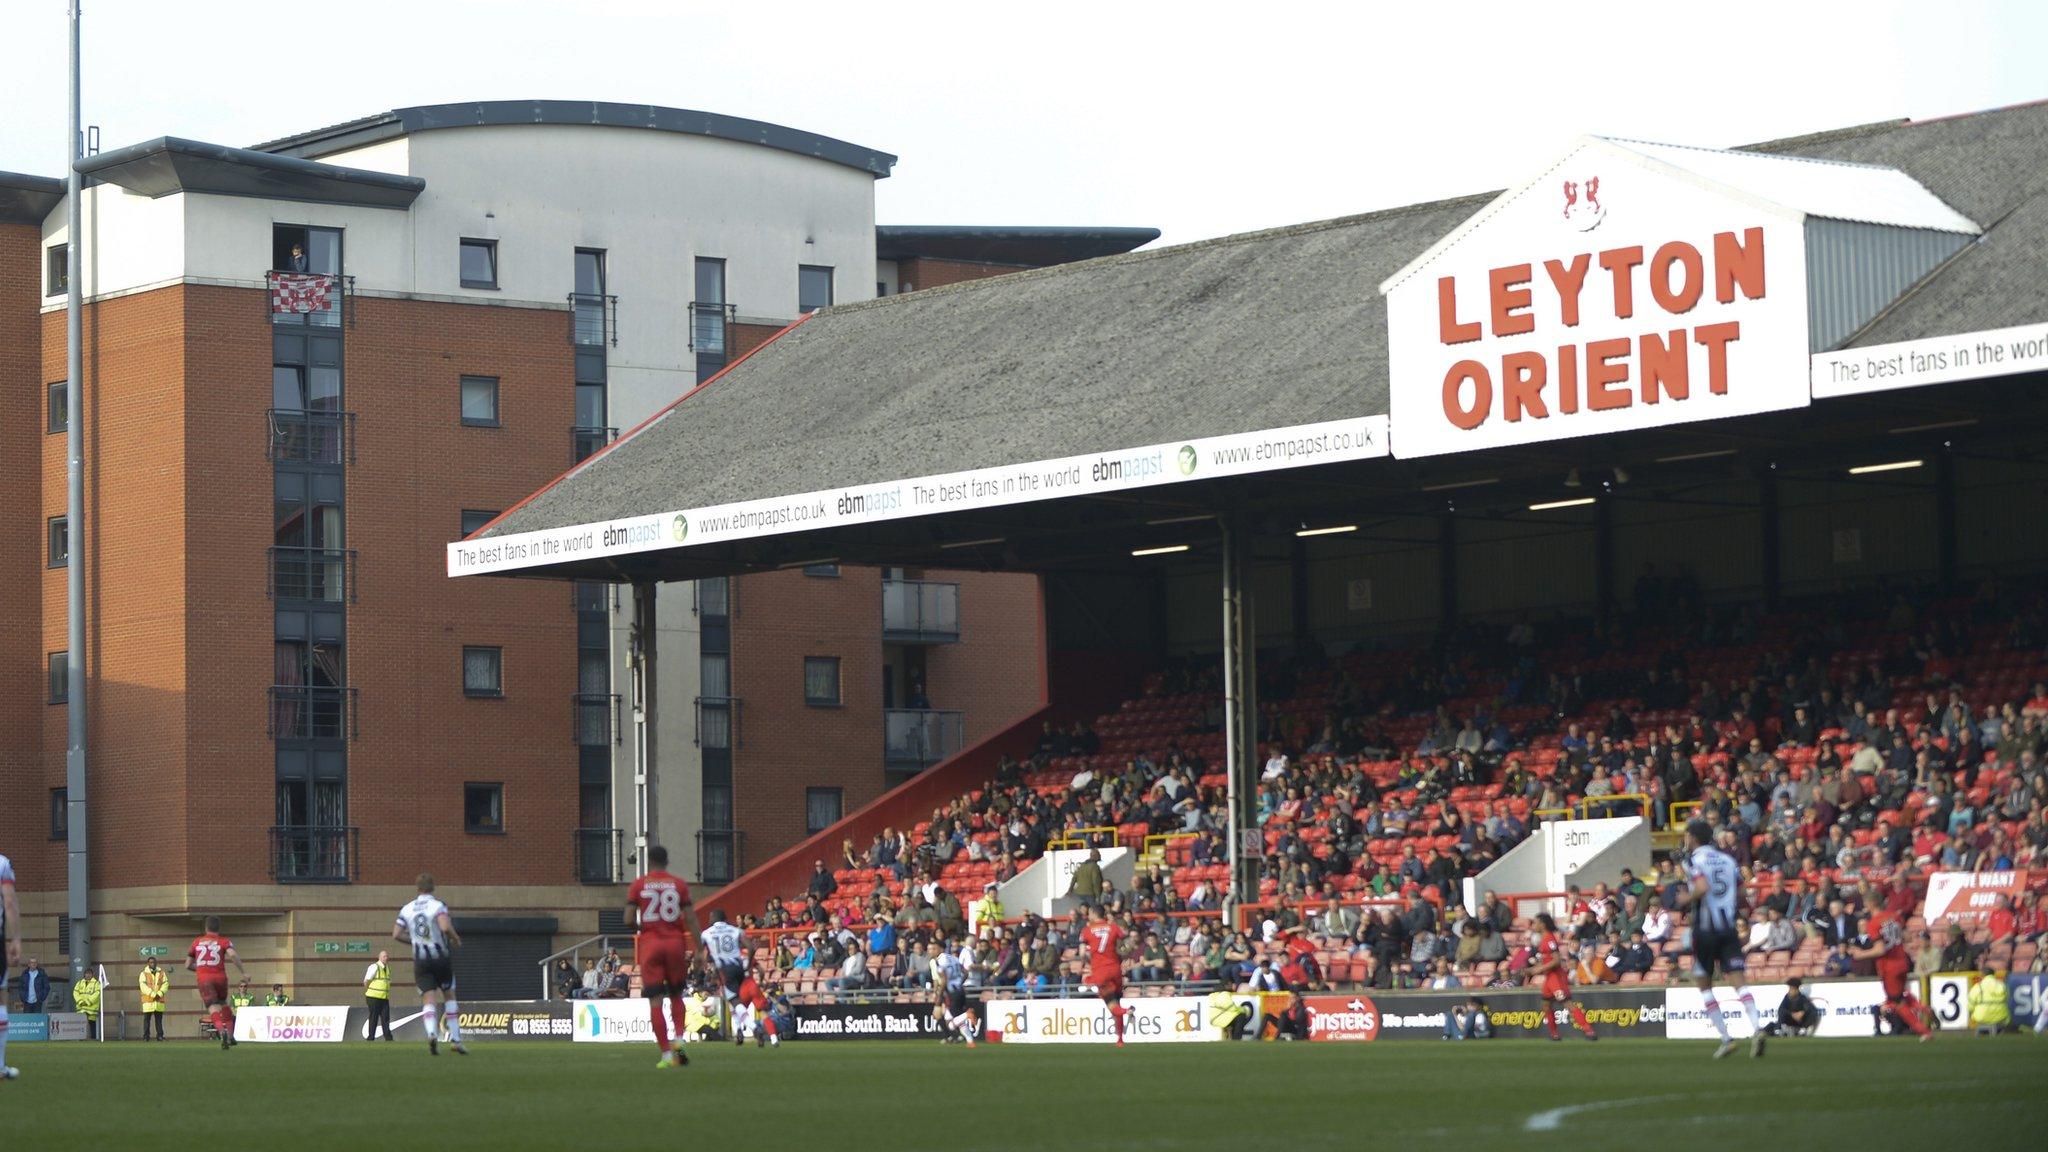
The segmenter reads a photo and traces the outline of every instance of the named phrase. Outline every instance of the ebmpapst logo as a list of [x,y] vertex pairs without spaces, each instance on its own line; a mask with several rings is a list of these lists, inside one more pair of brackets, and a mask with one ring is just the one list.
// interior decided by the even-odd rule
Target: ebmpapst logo
[[686,515],[679,513],[674,516],[672,523],[672,537],[678,544],[686,540],[689,530],[689,523]]
[[1198,463],[1197,450],[1191,444],[1182,446],[1179,450],[1177,456],[1178,466],[1182,476],[1192,475],[1196,470]]

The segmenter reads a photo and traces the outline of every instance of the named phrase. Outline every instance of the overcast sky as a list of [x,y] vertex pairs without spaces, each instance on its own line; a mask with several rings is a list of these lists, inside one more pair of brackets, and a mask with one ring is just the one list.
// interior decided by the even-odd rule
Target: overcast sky
[[[1670,3],[1551,0],[1517,3],[1088,3],[699,3],[694,0],[338,0],[301,4],[239,0],[86,0],[85,115],[109,148],[169,134],[238,146],[408,105],[504,98],[592,99],[677,106],[763,119],[898,154],[902,161],[877,192],[882,223],[1153,225],[1177,242],[1501,187],[1522,177],[1576,133],[1722,146],[1884,119],[1937,117],[2048,97],[2048,5],[2037,1]],[[0,19],[0,169],[57,175],[63,166],[66,0],[6,0]]]

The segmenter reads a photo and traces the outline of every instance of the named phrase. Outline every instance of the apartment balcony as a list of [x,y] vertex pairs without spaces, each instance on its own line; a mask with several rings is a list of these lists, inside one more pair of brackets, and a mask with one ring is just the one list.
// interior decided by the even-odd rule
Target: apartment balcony
[[348,312],[347,301],[353,292],[354,276],[297,272],[274,269],[267,271],[265,279],[265,304],[272,324],[278,326],[300,326],[322,328],[340,328]]
[[272,878],[279,883],[310,883],[341,884],[358,880],[360,873],[359,828],[353,827],[306,826],[272,826],[270,832]]
[[578,746],[592,747],[622,744],[623,731],[622,712],[622,697],[618,694],[577,694],[572,697],[574,742]]
[[960,640],[959,587],[958,583],[915,580],[886,580],[882,582],[883,641],[887,643],[923,645],[954,643]]
[[290,409],[270,409],[267,414],[266,458],[272,461],[338,467],[355,462],[355,413]]
[[357,551],[285,546],[273,546],[268,550],[269,592],[273,599],[330,603],[354,603]]
[[739,745],[741,699],[733,696],[707,696],[695,698],[697,719],[694,741],[701,748],[710,752],[729,752]]
[[571,429],[572,439],[572,462],[579,463],[595,454],[617,438],[620,429],[613,427],[590,427],[578,426]]
[[624,876],[623,857],[623,830],[616,828],[580,828],[573,831],[574,855],[577,881],[584,884],[611,884],[621,882]]
[[269,690],[270,703],[268,737],[277,741],[355,740],[358,736],[357,707],[358,690],[353,687],[337,687],[294,685],[273,685]]
[[699,882],[708,885],[723,885],[731,882],[744,872],[744,831],[731,829],[723,830],[705,829],[697,833]]
[[884,758],[886,767],[897,770],[921,770],[957,754],[964,746],[964,712],[955,710],[909,709],[885,709]]
[[571,344],[588,347],[617,346],[617,297],[612,295],[585,293],[571,293],[568,297],[572,312]]
[[730,303],[692,302],[689,306],[691,328],[690,347],[696,358],[697,378],[701,384],[726,366],[733,357],[731,335],[736,319],[736,307]]

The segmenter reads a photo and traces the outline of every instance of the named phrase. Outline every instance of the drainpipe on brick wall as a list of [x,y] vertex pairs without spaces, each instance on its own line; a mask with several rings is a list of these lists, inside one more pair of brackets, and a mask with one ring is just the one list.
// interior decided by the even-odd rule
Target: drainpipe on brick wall
[[87,558],[83,489],[82,252],[84,231],[81,225],[82,176],[77,167],[83,156],[80,66],[80,0],[70,4],[69,53],[69,131],[67,175],[67,524],[67,823],[67,916],[70,922],[70,968],[74,980],[84,972],[91,953],[87,808],[87,776],[85,578]]

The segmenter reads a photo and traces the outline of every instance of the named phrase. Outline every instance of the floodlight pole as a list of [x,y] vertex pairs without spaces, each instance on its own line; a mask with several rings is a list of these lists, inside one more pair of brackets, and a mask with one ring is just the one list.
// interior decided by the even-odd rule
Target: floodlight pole
[[1257,730],[1255,605],[1250,572],[1251,535],[1241,513],[1232,513],[1221,519],[1223,627],[1222,646],[1227,773],[1228,843],[1231,883],[1224,905],[1227,927],[1235,928],[1238,907],[1259,897],[1259,861],[1265,848],[1256,810]]
[[74,980],[85,972],[91,953],[87,803],[87,717],[85,595],[87,548],[83,482],[82,258],[82,176],[77,167],[83,156],[80,63],[81,0],[69,4],[69,103],[66,186],[67,224],[67,382],[66,387],[67,451],[67,777],[67,908],[70,966]]

